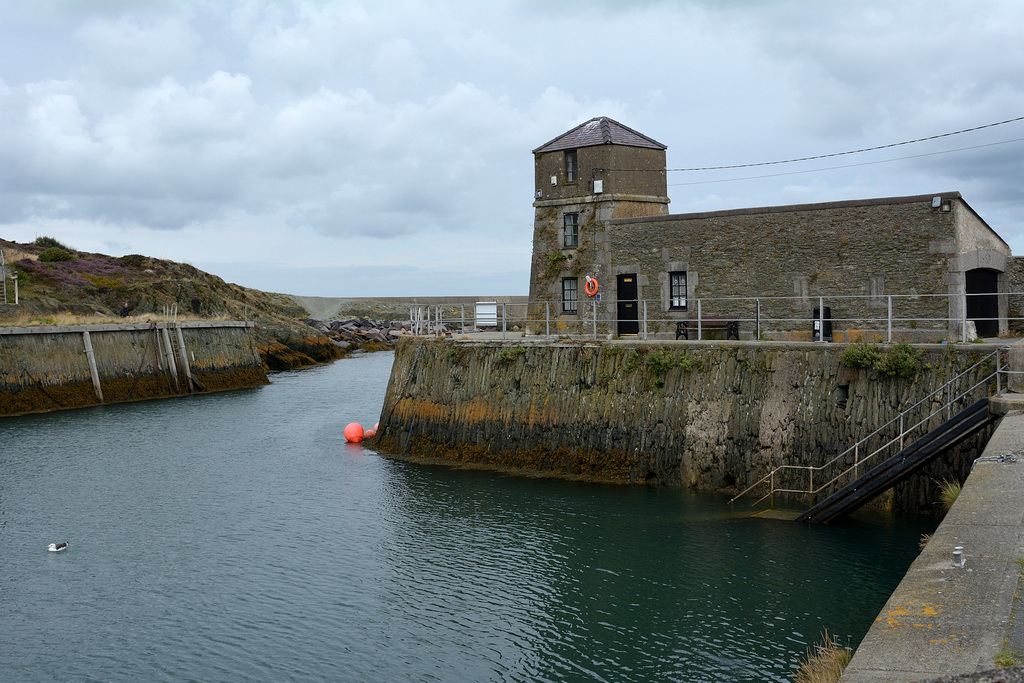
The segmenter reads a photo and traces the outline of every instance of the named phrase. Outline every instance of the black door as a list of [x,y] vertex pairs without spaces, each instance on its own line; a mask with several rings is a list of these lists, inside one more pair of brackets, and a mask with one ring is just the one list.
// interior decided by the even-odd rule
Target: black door
[[618,336],[627,335],[635,335],[639,334],[638,310],[636,274],[626,274],[617,276],[617,332]]
[[967,310],[966,315],[967,319],[975,322],[977,332],[979,337],[997,337],[999,332],[998,289],[998,271],[986,269],[974,269],[966,271]]

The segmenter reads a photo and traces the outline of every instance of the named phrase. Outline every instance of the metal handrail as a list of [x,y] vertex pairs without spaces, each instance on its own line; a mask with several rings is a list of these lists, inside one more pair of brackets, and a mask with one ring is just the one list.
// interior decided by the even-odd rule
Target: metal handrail
[[[1011,305],[1009,314],[1001,317],[966,317],[967,303],[975,297],[991,297],[992,293],[915,293],[879,295],[846,294],[794,296],[722,297],[695,297],[688,300],[686,309],[668,309],[662,299],[637,299],[637,320],[628,319],[639,327],[638,338],[647,339],[652,335],[671,333],[672,326],[682,321],[689,321],[698,341],[704,337],[708,329],[702,322],[727,316],[736,320],[756,340],[764,333],[785,335],[797,331],[810,332],[809,323],[814,322],[823,327],[827,324],[839,332],[853,329],[872,332],[887,342],[912,329],[918,333],[936,333],[950,341],[967,341],[969,322],[1021,322],[1020,305]],[[595,297],[573,300],[571,311],[565,311],[561,300],[496,301],[498,326],[503,332],[518,324],[545,336],[598,337],[599,331],[617,333],[618,323],[625,322],[617,316],[616,300],[600,294]],[[467,303],[435,303],[408,304],[411,319],[426,312],[436,326],[453,323],[463,329],[476,325],[476,316]],[[1018,301],[1024,292],[1000,292],[998,296]],[[825,334],[811,336],[817,341],[827,341]]]
[[[754,507],[777,493],[783,493],[807,495],[811,498],[833,485],[852,471],[857,478],[861,466],[898,442],[902,448],[904,438],[942,412],[951,412],[952,405],[969,395],[977,389],[995,379],[997,384],[996,395],[1003,392],[999,374],[1005,371],[1001,366],[1001,353],[1009,347],[1004,347],[987,355],[942,385],[886,423],[858,441],[838,455],[820,466],[782,465],[773,469],[759,480],[729,500],[730,505],[763,484],[769,483],[768,493],[753,502]],[[996,365],[994,372],[986,376],[954,397],[949,390],[953,384],[994,357]],[[946,403],[909,427],[905,427],[904,422],[907,415],[942,392],[946,392]],[[779,474],[788,470],[806,471],[808,475],[808,486],[804,489],[796,489],[777,487],[774,482]],[[855,454],[853,464],[816,488],[814,484],[814,473],[822,471],[851,454]],[[896,423],[900,425],[899,433],[864,457],[860,457],[860,447]]]

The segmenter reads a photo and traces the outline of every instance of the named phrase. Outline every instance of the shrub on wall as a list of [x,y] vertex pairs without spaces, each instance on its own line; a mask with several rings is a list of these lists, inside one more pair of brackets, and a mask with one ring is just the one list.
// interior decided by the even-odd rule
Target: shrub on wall
[[921,367],[923,353],[920,349],[915,349],[906,342],[902,342],[895,345],[886,355],[876,362],[875,367],[881,374],[894,377],[912,378],[917,375]]
[[840,358],[841,364],[847,367],[856,368],[875,368],[882,376],[893,377],[914,378],[919,372],[922,365],[923,351],[914,348],[906,342],[901,342],[893,346],[887,353],[883,353],[877,345],[864,342],[859,342],[850,345],[843,353]]
[[854,368],[870,368],[883,356],[876,345],[866,342],[858,342],[849,345],[840,357],[840,361],[844,366]]

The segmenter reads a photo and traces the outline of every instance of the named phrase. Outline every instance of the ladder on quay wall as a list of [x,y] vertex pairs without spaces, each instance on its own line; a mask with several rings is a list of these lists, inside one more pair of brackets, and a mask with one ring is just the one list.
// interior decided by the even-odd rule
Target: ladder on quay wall
[[[752,504],[756,506],[767,500],[772,509],[777,495],[805,498],[810,508],[795,519],[807,522],[826,522],[852,512],[912,474],[947,450],[989,425],[994,419],[988,415],[988,395],[992,390],[985,390],[986,397],[975,401],[965,409],[957,409],[958,404],[995,382],[995,394],[1002,394],[1001,373],[1003,373],[1001,349],[986,356],[823,465],[817,466],[782,465],[773,469],[766,475],[730,500],[730,505],[757,490],[768,490]],[[995,370],[964,390],[954,394],[953,386],[985,363],[994,363]],[[941,405],[920,419],[914,418],[927,403],[942,401]],[[944,412],[945,420],[933,429],[927,426],[942,418]],[[823,495],[827,497],[815,505],[814,500]]]
[[985,397],[977,401],[867,473],[797,517],[795,521],[811,523],[826,523],[852,512],[919,470],[945,452],[994,422],[996,418],[989,410],[989,399]]

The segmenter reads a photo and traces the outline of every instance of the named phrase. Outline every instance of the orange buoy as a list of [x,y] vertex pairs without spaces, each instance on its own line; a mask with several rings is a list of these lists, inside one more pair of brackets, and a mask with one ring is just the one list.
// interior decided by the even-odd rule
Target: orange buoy
[[366,430],[364,434],[364,438],[370,438],[374,437],[376,433],[374,429],[368,429],[370,430]]
[[588,276],[585,283],[584,288],[587,295],[592,297],[596,295],[598,291],[598,281],[594,278]]
[[344,430],[344,435],[347,441],[351,443],[357,443],[361,442],[364,436],[364,431],[362,427],[359,423],[349,423]]
[[376,422],[374,426],[373,430],[376,431],[379,429],[379,422]]

